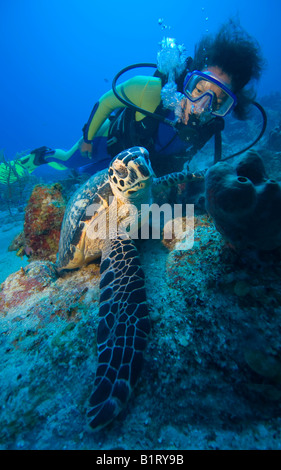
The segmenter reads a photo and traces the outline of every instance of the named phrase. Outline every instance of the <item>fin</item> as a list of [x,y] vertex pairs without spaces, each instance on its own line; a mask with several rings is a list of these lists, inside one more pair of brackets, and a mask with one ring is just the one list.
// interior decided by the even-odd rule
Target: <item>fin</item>
[[168,174],[163,176],[155,179],[154,182],[155,185],[162,185],[168,187],[170,187],[187,182],[195,181],[204,180],[204,172],[201,172],[193,173],[188,170],[182,170],[184,171]]
[[22,166],[20,162],[9,161],[8,163],[4,162],[5,163],[0,163],[0,184],[7,185],[8,185],[20,180],[20,179],[28,175],[27,170]]
[[55,151],[45,146],[41,147],[33,150],[28,154],[20,158],[18,162],[19,163],[30,173],[31,173],[39,166],[47,163],[45,160],[46,157],[54,154],[56,152]]
[[61,164],[57,162],[48,162],[48,165],[56,170],[61,170],[61,171],[69,169],[67,167],[62,164]]
[[146,299],[144,275],[135,245],[127,234],[125,239],[119,236],[115,239],[106,241],[100,268],[101,276],[100,286],[101,291],[99,315],[100,319],[97,331],[98,357],[98,366],[94,383],[94,391],[91,396],[89,402],[91,408],[87,415],[90,427],[95,430],[100,429],[108,424],[116,417],[126,404],[131,394],[133,388],[140,374],[143,358],[143,354],[150,329],[150,321]]

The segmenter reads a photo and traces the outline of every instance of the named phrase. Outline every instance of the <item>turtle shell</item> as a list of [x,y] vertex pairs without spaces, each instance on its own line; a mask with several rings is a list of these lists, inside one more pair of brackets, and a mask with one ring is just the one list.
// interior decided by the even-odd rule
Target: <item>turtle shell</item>
[[[57,256],[57,266],[58,270],[69,269],[74,269],[82,266],[85,262],[83,253],[86,229],[89,222],[93,216],[87,214],[87,208],[94,203],[100,205],[101,210],[108,205],[109,197],[113,195],[108,178],[108,170],[104,170],[94,175],[81,186],[74,194],[68,203],[63,220],[60,238],[58,255]],[[93,254],[92,258],[100,256],[101,251],[97,243],[97,250]]]
[[[154,174],[149,161],[147,149],[139,147],[133,147],[122,152],[113,159],[108,169],[102,171],[92,176],[72,197],[67,207],[62,226],[57,263],[58,270],[78,268],[101,255],[106,237],[98,236],[107,232],[107,221],[110,214],[105,212],[114,199],[120,205],[133,203],[139,205],[150,197],[150,186]],[[127,217],[125,213],[120,220],[118,215],[118,222]],[[95,207],[88,207],[95,203]]]

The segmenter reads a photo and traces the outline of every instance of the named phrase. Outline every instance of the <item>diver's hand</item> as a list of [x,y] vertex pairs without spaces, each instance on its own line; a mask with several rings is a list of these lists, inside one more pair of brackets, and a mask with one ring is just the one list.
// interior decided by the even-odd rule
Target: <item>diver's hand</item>
[[80,146],[80,151],[82,156],[86,158],[92,158],[92,144],[84,141],[83,140]]
[[187,125],[188,122],[191,114],[191,103],[188,99],[184,98],[185,99],[182,99],[180,103],[180,107],[178,121],[186,125]]
[[186,98],[182,99],[180,103],[180,107],[178,113],[178,122],[182,123],[186,125],[189,121],[191,117],[196,119],[201,122],[201,124],[205,123],[211,119],[212,119],[211,111],[209,105],[209,98],[210,97],[206,96],[196,102],[192,102]]

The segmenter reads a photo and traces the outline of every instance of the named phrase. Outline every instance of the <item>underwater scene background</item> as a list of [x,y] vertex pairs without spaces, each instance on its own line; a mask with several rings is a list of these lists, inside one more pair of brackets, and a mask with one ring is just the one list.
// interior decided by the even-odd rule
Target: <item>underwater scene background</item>
[[[267,65],[257,86],[257,100],[266,110],[268,122],[265,134],[254,148],[259,154],[251,154],[256,207],[245,197],[226,227],[221,221],[222,208],[205,207],[202,187],[187,201],[195,205],[194,247],[186,252],[179,250],[175,242],[145,241],[138,246],[145,277],[151,327],[142,373],[126,408],[108,427],[95,433],[88,430],[85,423],[85,404],[91,393],[97,366],[97,348],[96,335],[99,307],[99,263],[94,263],[61,277],[57,276],[55,265],[62,220],[67,201],[88,176],[70,170],[56,171],[45,165],[19,180],[0,184],[0,351],[1,357],[0,380],[0,449],[144,449],[279,449],[281,444],[281,329],[280,325],[281,305],[281,197],[278,189],[281,182],[281,65],[279,47],[281,41],[280,22],[281,6],[278,0],[252,2],[208,0],[197,2],[142,1],[138,4],[126,0],[101,2],[85,0],[55,0],[1,2],[0,11],[2,72],[0,76],[1,120],[1,162],[9,162],[40,146],[68,149],[82,136],[82,129],[99,97],[111,88],[112,78],[125,66],[141,62],[155,62],[163,36],[173,37],[193,55],[195,44],[206,32],[215,32],[229,17],[239,18],[242,26],[260,43]],[[243,148],[255,139],[262,125],[261,114],[253,109],[246,122],[227,117],[223,140],[223,155],[227,156]],[[213,144],[209,143],[192,159],[190,168],[193,172],[213,165]],[[247,166],[236,157],[225,179],[249,177]],[[234,235],[237,225],[251,247],[243,246]],[[211,173],[206,184],[214,194],[213,177]],[[182,185],[178,193],[184,197],[189,191]],[[249,228],[246,223],[250,216],[256,222]]]

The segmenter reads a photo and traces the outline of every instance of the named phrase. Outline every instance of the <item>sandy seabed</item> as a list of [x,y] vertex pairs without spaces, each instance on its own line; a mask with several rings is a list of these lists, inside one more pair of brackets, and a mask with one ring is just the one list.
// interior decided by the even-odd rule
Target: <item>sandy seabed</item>
[[28,262],[26,257],[22,258],[16,255],[16,252],[12,251],[13,252],[8,251],[9,246],[13,240],[23,229],[24,217],[24,213],[16,213],[11,216],[8,211],[0,211],[0,284],[12,273],[27,265]]

